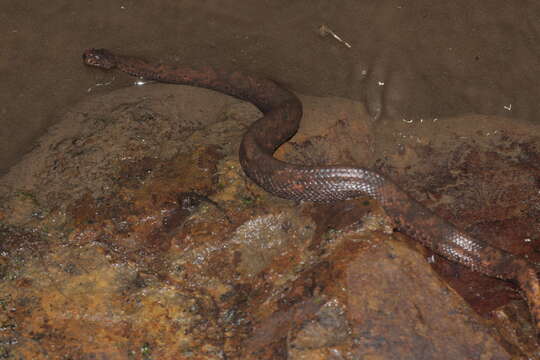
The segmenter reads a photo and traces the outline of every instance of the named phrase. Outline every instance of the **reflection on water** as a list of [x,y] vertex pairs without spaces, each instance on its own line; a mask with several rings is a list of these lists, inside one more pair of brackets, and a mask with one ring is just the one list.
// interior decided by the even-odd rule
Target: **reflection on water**
[[[533,120],[539,109],[537,98],[540,89],[539,64],[540,3],[531,1],[514,2],[499,0],[486,2],[417,0],[413,2],[393,0],[369,1],[346,0],[338,2],[322,1],[222,2],[218,0],[181,2],[166,0],[150,2],[116,1],[69,2],[53,0],[39,6],[29,1],[9,2],[3,5],[0,15],[0,35],[2,44],[0,96],[2,129],[0,133],[0,171],[4,170],[30,148],[35,138],[57,119],[62,110],[88,96],[87,88],[112,79],[81,65],[80,54],[85,47],[103,47],[160,61],[218,65],[248,69],[264,74],[300,92],[313,95],[332,95],[366,100],[372,116],[402,119],[432,118],[467,113],[492,114]],[[350,48],[328,36],[322,38],[319,30],[323,24],[350,44]],[[107,91],[130,84],[124,78],[102,87]]]

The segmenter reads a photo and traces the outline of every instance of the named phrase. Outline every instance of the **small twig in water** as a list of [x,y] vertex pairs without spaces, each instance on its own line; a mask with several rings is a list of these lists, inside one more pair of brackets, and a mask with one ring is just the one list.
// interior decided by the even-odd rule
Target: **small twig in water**
[[328,36],[326,35],[330,35],[333,37],[338,41],[345,45],[347,48],[351,48],[352,47],[349,43],[344,40],[339,36],[331,29],[328,26],[324,24],[319,27],[319,34],[324,37]]

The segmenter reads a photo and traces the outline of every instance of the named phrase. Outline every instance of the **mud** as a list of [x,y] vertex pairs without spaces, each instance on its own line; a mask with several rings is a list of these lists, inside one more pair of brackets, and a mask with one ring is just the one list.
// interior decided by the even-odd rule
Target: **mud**
[[[52,0],[45,5],[27,1],[4,3],[0,12],[0,39],[3,45],[0,60],[0,73],[3,80],[0,86],[0,172],[4,172],[35,144],[36,138],[58,120],[63,111],[92,93],[120,88],[132,81],[95,72],[80,66],[80,55],[86,47],[103,47],[120,52],[166,62],[199,65],[209,64],[258,72],[304,94],[324,96],[336,96],[365,101],[373,118],[388,117],[396,120],[439,117],[469,113],[492,114],[537,121],[540,81],[536,70],[539,66],[539,5],[536,1],[512,2],[500,0],[474,4],[464,0],[449,2],[383,0],[375,3],[368,1],[273,1],[269,2],[205,1],[182,2],[163,0],[146,3],[131,1],[94,1],[87,3]],[[347,47],[330,36],[321,37],[319,29],[324,23],[352,46]]]

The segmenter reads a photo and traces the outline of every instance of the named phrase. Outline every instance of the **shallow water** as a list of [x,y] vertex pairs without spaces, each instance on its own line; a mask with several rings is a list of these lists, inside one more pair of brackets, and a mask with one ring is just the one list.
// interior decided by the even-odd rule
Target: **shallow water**
[[[105,47],[121,53],[143,56],[149,59],[188,64],[208,64],[256,71],[280,82],[294,90],[311,95],[332,95],[366,101],[372,116],[401,121],[418,118],[438,118],[466,113],[492,114],[535,121],[540,106],[537,100],[540,88],[540,3],[532,1],[509,1],[497,0],[471,3],[461,0],[451,2],[420,0],[413,1],[381,0],[376,2],[351,0],[335,1],[185,1],[162,0],[153,2],[111,1],[73,2],[54,0],[41,4],[29,0],[5,3],[0,12],[0,41],[2,48],[0,59],[0,109],[2,128],[0,137],[0,174],[30,149],[36,138],[58,119],[63,110],[89,96],[131,84],[132,80],[122,76],[103,73],[82,66],[80,56],[86,47]],[[323,23],[350,44],[350,49],[330,36],[322,37],[318,30]]]

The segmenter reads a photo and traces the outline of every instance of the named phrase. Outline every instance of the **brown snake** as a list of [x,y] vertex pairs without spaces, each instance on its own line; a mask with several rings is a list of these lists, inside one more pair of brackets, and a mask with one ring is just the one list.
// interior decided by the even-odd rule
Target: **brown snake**
[[339,166],[321,166],[317,167],[296,165],[277,160],[273,156],[274,151],[297,132],[302,115],[302,104],[294,94],[271,81],[248,74],[205,67],[199,69],[151,63],[137,58],[117,55],[103,49],[87,49],[82,56],[86,65],[107,69],[116,68],[131,75],[161,82],[196,86],[212,89],[252,103],[265,115],[252,124],[244,135],[240,148],[240,162],[246,175],[264,189],[277,196],[298,201],[331,202],[365,196],[377,200],[394,222],[396,229],[417,240],[438,254],[487,275],[516,282],[524,293],[538,333],[540,333],[540,287],[534,264],[472,237],[438,216],[417,202],[386,177],[368,169]]

